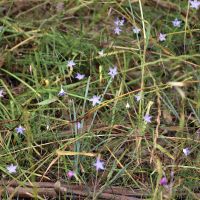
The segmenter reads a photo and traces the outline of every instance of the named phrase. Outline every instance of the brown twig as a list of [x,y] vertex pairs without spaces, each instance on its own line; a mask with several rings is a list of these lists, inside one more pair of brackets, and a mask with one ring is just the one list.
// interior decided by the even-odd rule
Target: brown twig
[[[20,185],[15,181],[0,181],[0,194],[2,197],[2,194],[6,192],[9,195],[14,197],[15,196],[26,198],[30,198],[34,197],[36,190],[37,192],[37,196],[43,197],[45,196],[51,198],[55,198],[59,196],[59,195],[67,197],[71,197],[72,196],[77,198],[78,199],[85,199],[85,197],[91,196],[92,193],[94,188],[92,187],[88,187],[81,185],[71,185],[61,184],[59,181],[55,183],[45,182],[36,182],[31,184],[29,183],[24,183],[23,187]],[[119,187],[111,187],[109,188],[104,190],[104,192],[100,194],[99,198],[103,199],[130,200],[137,200],[142,199],[147,197],[147,192],[137,189],[131,189]]]

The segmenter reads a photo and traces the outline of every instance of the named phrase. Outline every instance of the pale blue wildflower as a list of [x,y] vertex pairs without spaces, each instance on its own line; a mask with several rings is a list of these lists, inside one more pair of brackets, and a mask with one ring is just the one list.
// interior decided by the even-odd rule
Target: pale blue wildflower
[[140,91],[136,96],[135,94],[135,98],[138,103],[142,98],[142,95]]
[[77,73],[75,77],[76,79],[81,80],[85,78],[85,75],[83,74]]
[[147,113],[144,117],[144,121],[147,123],[151,123],[151,118],[153,117],[148,114]]
[[104,162],[100,161],[100,160],[98,157],[96,161],[93,165],[96,167],[96,171],[101,170],[99,169],[104,170],[105,169],[104,166]]
[[102,97],[94,95],[91,99],[88,100],[91,101],[93,106],[97,105],[95,104],[100,104],[101,103],[100,98]]
[[114,23],[116,27],[123,26],[125,21],[126,20],[122,19],[120,20],[119,18],[116,18],[115,22],[114,20]]
[[185,156],[188,156],[190,153],[190,149],[188,147],[183,149],[183,154],[184,152]]
[[10,164],[12,165],[7,166],[7,169],[10,174],[15,173],[16,173],[17,165],[16,165]]
[[66,93],[62,87],[61,88],[61,89],[58,94],[58,96],[64,96]]
[[19,134],[23,135],[25,130],[25,128],[20,125],[16,128],[16,132]]
[[114,32],[115,34],[120,35],[120,32],[123,30],[119,29],[121,28],[117,26],[116,28],[115,26]]
[[159,41],[161,41],[161,42],[166,40],[166,34],[160,33],[159,36]]
[[142,29],[140,29],[137,27],[133,27],[132,30],[135,34],[139,34],[141,30]]
[[67,66],[70,67],[74,67],[76,65],[74,61],[73,60],[69,60],[67,63]]
[[174,27],[180,27],[181,25],[181,21],[176,18],[176,19],[173,20],[172,23]]
[[117,69],[117,67],[115,65],[112,69],[110,66],[109,71],[109,73],[108,74],[113,78],[118,74]]
[[189,3],[190,3],[190,7],[195,9],[199,9],[200,5],[200,1],[196,0],[190,0]]

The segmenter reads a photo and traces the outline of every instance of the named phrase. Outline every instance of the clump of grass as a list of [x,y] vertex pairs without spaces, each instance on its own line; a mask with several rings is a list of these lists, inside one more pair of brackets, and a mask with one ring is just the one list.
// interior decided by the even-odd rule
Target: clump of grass
[[[1,46],[0,51],[0,118],[1,144],[0,167],[2,179],[1,186],[7,181],[16,180],[22,188],[28,183],[39,182],[55,182],[60,181],[67,184],[82,185],[92,189],[90,193],[88,188],[88,195],[95,199],[107,189],[116,186],[123,188],[139,189],[138,196],[153,199],[172,198],[198,199],[199,187],[200,158],[199,149],[200,128],[199,73],[200,58],[199,51],[199,34],[198,11],[192,7],[191,1],[187,3],[178,1],[148,1],[144,2],[140,1],[91,1],[85,2],[62,1],[49,2],[43,1],[31,2],[1,2],[0,37]],[[174,26],[174,19],[180,20],[180,26]],[[3,198],[9,198],[5,192]],[[33,197],[38,198],[37,192]]]

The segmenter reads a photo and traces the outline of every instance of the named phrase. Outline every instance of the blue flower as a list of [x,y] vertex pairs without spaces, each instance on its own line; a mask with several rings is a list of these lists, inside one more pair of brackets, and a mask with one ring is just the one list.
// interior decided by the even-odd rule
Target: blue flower
[[180,27],[181,25],[181,21],[176,18],[176,19],[173,20],[172,23],[174,27]]
[[16,132],[19,134],[23,135],[25,130],[25,128],[20,125],[16,128]]
[[67,66],[70,67],[74,67],[76,65],[74,61],[73,60],[69,60],[67,63]]
[[115,34],[120,35],[120,32],[123,30],[119,29],[121,28],[117,26],[116,28],[115,26],[114,32]]
[[97,105],[95,104],[100,104],[101,103],[100,98],[102,97],[94,95],[91,99],[88,100],[91,101],[93,106]]
[[133,27],[132,29],[135,34],[139,34],[141,30],[142,29],[136,28],[138,27]]
[[118,74],[117,69],[117,67],[115,65],[112,69],[110,66],[109,71],[109,73],[108,74],[113,78]]
[[58,94],[58,96],[64,96],[66,93],[61,86],[61,89]]
[[85,75],[83,74],[77,73],[75,77],[76,79],[81,80],[85,78]]
[[117,18],[116,19],[114,22],[114,23],[116,27],[123,26],[125,21],[124,18],[120,20],[121,19]]
[[10,174],[15,173],[16,173],[17,165],[16,165],[10,164],[12,165],[7,166],[7,169]]
[[190,0],[189,3],[190,3],[190,7],[195,9],[199,9],[200,5],[200,2],[196,0]]
[[166,39],[166,34],[160,33],[159,36],[159,41],[165,41]]
[[142,98],[142,95],[140,91],[136,96],[135,94],[135,98],[138,103]]
[[148,114],[147,113],[144,117],[144,121],[147,123],[151,123],[151,118],[153,117]]
[[189,148],[188,147],[183,149],[183,154],[184,152],[185,156],[188,156],[190,153],[191,152]]
[[100,161],[100,160],[98,157],[96,161],[93,165],[96,167],[96,171],[100,170],[98,169],[104,170],[105,169],[104,166],[104,162]]

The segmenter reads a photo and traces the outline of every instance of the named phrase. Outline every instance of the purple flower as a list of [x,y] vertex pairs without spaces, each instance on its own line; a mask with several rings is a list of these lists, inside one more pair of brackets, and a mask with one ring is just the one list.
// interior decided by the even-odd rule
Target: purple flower
[[190,0],[189,3],[190,3],[190,7],[196,9],[198,9],[200,6],[200,1],[194,0]]
[[61,89],[58,94],[58,96],[64,96],[66,93],[61,86]]
[[73,60],[69,60],[67,63],[68,68],[69,67],[72,67],[76,65],[74,61]]
[[119,20],[119,26],[123,26],[125,21],[124,17],[123,19]]
[[75,77],[76,79],[81,80],[85,78],[85,75],[83,74],[77,73]]
[[67,174],[67,176],[70,180],[74,175],[75,177],[75,172],[73,171],[68,171]]
[[96,161],[93,165],[96,167],[96,171],[100,170],[98,169],[104,170],[105,169],[103,165],[104,165],[104,162],[101,162],[99,158],[98,157]]
[[114,32],[115,34],[120,35],[120,32],[123,30],[119,29],[121,28],[117,26],[116,28],[115,26]]
[[4,92],[1,88],[0,93],[0,98],[3,98],[4,96]]
[[166,177],[163,177],[160,181],[160,185],[165,186],[163,185],[167,185],[168,181]]
[[125,21],[126,20],[122,19],[120,20],[119,18],[116,18],[115,22],[114,20],[114,23],[116,27],[123,26]]
[[7,169],[10,174],[15,173],[16,173],[17,165],[16,165],[10,164],[12,165],[7,166]]
[[159,36],[159,41],[161,41],[161,42],[166,40],[166,34],[164,34],[160,33]]
[[176,27],[180,27],[181,25],[181,21],[176,18],[176,19],[172,21],[173,26]]
[[183,154],[184,152],[185,156],[188,156],[190,153],[190,149],[188,147],[183,149]]
[[117,69],[117,67],[115,65],[113,68],[109,68],[109,73],[108,74],[113,78],[118,74]]
[[138,27],[133,27],[132,29],[135,34],[139,34],[141,30],[142,29],[136,28]]
[[100,104],[101,103],[100,98],[102,97],[94,95],[91,99],[88,100],[91,101],[93,106],[97,105],[95,104]]
[[25,128],[20,125],[16,128],[16,132],[19,134],[22,134],[23,136],[25,129]]
[[153,117],[148,114],[146,114],[143,119],[145,119],[143,120],[147,123],[151,123],[151,118]]

